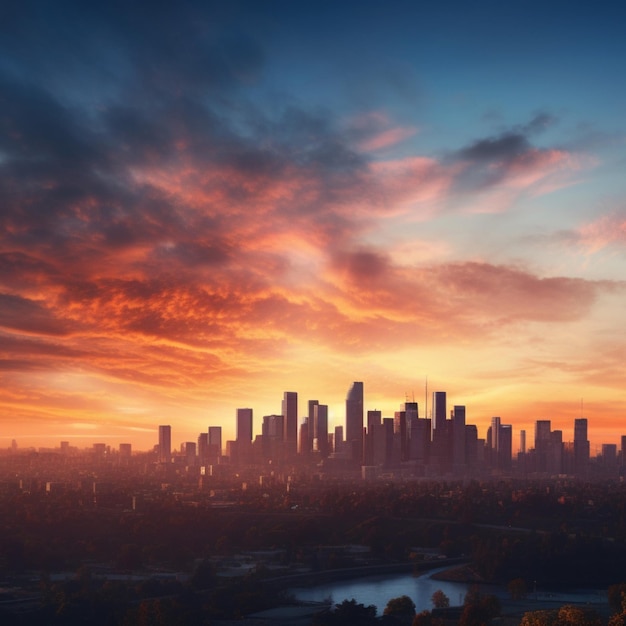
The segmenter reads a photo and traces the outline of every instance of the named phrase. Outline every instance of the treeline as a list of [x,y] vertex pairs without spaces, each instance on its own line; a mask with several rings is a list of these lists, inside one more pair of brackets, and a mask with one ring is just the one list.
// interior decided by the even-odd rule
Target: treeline
[[[466,557],[473,572],[487,582],[506,583],[517,578],[540,588],[593,586],[605,588],[624,579],[623,564],[626,560],[626,488],[623,484],[589,485],[572,482],[553,483],[509,481],[465,484],[423,481],[400,483],[294,483],[288,492],[283,485],[234,487],[224,490],[230,508],[217,508],[201,493],[192,501],[166,491],[146,495],[135,512],[125,507],[96,505],[79,492],[15,492],[0,496],[0,576],[9,583],[20,575],[41,577],[42,623],[84,618],[90,612],[92,624],[139,623],[159,622],[153,614],[188,613],[199,620],[241,616],[285,600],[278,591],[269,586],[261,568],[249,577],[228,583],[216,578],[212,563],[242,551],[275,549],[279,563],[286,571],[295,566],[313,571],[351,567],[359,564],[414,561],[422,558],[426,547],[451,557]],[[123,573],[162,569],[187,572],[191,582],[107,582],[93,576],[94,567],[103,565]],[[357,543],[370,549],[358,559],[338,546]],[[70,581],[53,582],[55,572],[77,571]],[[133,490],[121,494],[129,501]]]

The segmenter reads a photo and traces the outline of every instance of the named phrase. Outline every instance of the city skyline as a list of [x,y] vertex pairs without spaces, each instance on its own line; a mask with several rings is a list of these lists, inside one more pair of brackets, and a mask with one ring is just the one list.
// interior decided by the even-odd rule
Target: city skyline
[[[0,447],[56,444],[59,440],[134,442],[147,450],[159,424],[171,424],[184,440],[210,426],[225,425],[224,440],[234,438],[236,408],[254,407],[255,415],[281,415],[285,389],[319,401],[329,429],[345,424],[345,385],[355,379],[366,385],[365,410],[394,411],[407,396],[422,404],[425,389],[446,389],[448,406],[467,406],[467,420],[485,432],[494,416],[527,432],[542,418],[567,432],[576,417],[589,418],[592,446],[619,442],[626,415],[626,279],[626,151],[623,6],[528,2],[516,7],[488,1],[427,6],[402,0],[380,3],[205,2],[101,4],[9,0],[0,27]],[[293,412],[283,424],[294,447]]]
[[[328,446],[339,430],[345,454],[367,457],[371,452],[372,439],[384,438],[384,421],[393,426],[391,433],[410,443],[410,418],[427,425],[424,429],[418,428],[420,440],[425,439],[433,448],[432,454],[442,453],[447,446],[455,456],[464,445],[460,430],[449,430],[454,422],[473,429],[476,438],[499,455],[501,449],[507,450],[509,458],[536,448],[537,440],[549,445],[553,433],[558,434],[561,444],[573,444],[573,454],[594,457],[603,455],[607,447],[615,446],[615,450],[621,450],[626,440],[626,434],[620,434],[615,440],[605,441],[593,437],[593,423],[589,428],[589,419],[581,414],[568,423],[555,423],[549,418],[537,419],[524,427],[503,423],[501,416],[475,420],[467,420],[468,406],[456,404],[447,407],[447,392],[438,390],[425,393],[422,403],[416,401],[414,394],[409,395],[393,409],[368,408],[363,381],[351,383],[346,395],[341,417],[329,420],[328,406],[315,399],[300,398],[297,391],[285,391],[281,403],[282,413],[261,414],[252,407],[236,407],[231,420],[210,425],[196,433],[182,430],[178,440],[171,438],[177,425],[163,424],[153,426],[156,440],[147,439],[148,445],[136,446],[137,441],[120,440],[108,445],[131,446],[134,452],[158,451],[159,463],[169,463],[176,451],[184,454],[186,446],[192,445],[208,454],[229,456],[228,449],[231,444],[244,447],[244,458],[249,454],[258,438],[282,441],[286,460],[321,452],[328,455]],[[86,436],[80,439],[87,447],[107,445]],[[396,453],[404,455],[416,454],[421,458],[419,452],[401,448]],[[323,425],[324,440],[320,443],[317,430]],[[13,436],[10,448],[20,449],[17,439]],[[46,439],[46,445],[40,445],[41,449],[50,449],[49,443],[59,444]],[[293,421],[298,435],[293,447]],[[61,449],[76,442],[60,441]],[[291,414],[292,427],[288,428],[286,414]],[[500,438],[506,436],[504,448]],[[36,448],[27,442],[25,448]],[[477,421],[486,425],[478,428]]]

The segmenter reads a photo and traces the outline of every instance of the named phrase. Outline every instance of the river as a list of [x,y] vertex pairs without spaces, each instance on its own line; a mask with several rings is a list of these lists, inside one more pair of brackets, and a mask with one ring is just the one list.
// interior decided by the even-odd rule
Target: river
[[415,603],[417,612],[424,610],[432,610],[433,606],[431,600],[433,593],[437,590],[443,591],[450,601],[450,605],[458,605],[462,604],[469,585],[465,583],[449,582],[434,580],[430,577],[433,572],[429,572],[417,577],[409,574],[385,575],[340,581],[307,588],[295,588],[291,590],[298,600],[309,601],[321,601],[330,599],[333,604],[337,604],[347,600],[355,599],[359,603],[366,605],[375,605],[380,616],[389,600],[404,595],[409,596]]
[[[441,590],[449,599],[451,606],[462,605],[468,589],[473,585],[466,583],[441,581],[430,578],[434,571],[430,571],[418,576],[407,574],[382,575],[345,580],[303,588],[292,588],[291,590],[296,599],[304,601],[322,601],[329,600],[334,604],[353,599],[362,604],[376,606],[378,615],[382,615],[385,607],[390,599],[405,595],[409,596],[415,604],[417,612],[433,609],[431,597],[436,590]],[[605,590],[581,589],[554,592],[533,589],[525,602],[530,606],[525,610],[535,610],[543,608],[551,608],[565,604],[603,605],[607,602]],[[504,586],[480,585],[481,591],[498,595],[503,602],[509,598]]]

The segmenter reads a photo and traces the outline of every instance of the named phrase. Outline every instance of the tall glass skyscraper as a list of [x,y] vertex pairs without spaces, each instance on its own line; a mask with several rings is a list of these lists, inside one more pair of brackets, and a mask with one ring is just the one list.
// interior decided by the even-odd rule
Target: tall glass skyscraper
[[237,425],[236,438],[237,442],[244,445],[248,445],[251,443],[253,434],[253,409],[249,408],[239,408],[237,411]]
[[446,408],[446,391],[433,391],[432,418],[433,439],[435,439],[435,434],[438,429],[440,434],[445,433],[447,415]]
[[352,460],[360,464],[362,460],[363,450],[364,403],[364,399],[363,382],[354,382],[348,392],[346,400],[346,440],[352,449]]
[[284,418],[283,429],[283,439],[285,443],[285,449],[288,455],[295,455],[297,451],[298,419],[298,396],[297,392],[292,392],[286,391],[284,395],[282,403],[282,414]]
[[171,460],[171,425],[160,425],[158,430],[159,436],[159,462],[164,463],[169,463]]

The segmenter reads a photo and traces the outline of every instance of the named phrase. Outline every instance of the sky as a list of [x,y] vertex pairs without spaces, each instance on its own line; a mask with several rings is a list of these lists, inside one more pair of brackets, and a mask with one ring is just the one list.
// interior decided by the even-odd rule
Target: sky
[[194,440],[211,425],[222,425],[225,439],[234,438],[236,408],[253,407],[256,434],[264,415],[280,413],[283,391],[298,391],[301,417],[310,398],[329,405],[330,427],[345,424],[345,396],[353,381],[364,381],[365,407],[390,416],[408,399],[415,399],[426,417],[426,391],[447,391],[449,408],[462,404],[483,438],[493,415],[513,426],[514,449],[524,428],[531,443],[536,419],[547,419],[571,442],[574,418],[588,417],[592,453],[626,433],[626,81],[624,77],[626,7],[618,3],[534,2],[278,2],[40,2],[8,0],[0,7],[0,447],[52,445],[131,442],[136,450],[156,445],[158,424],[172,424],[173,445]]

